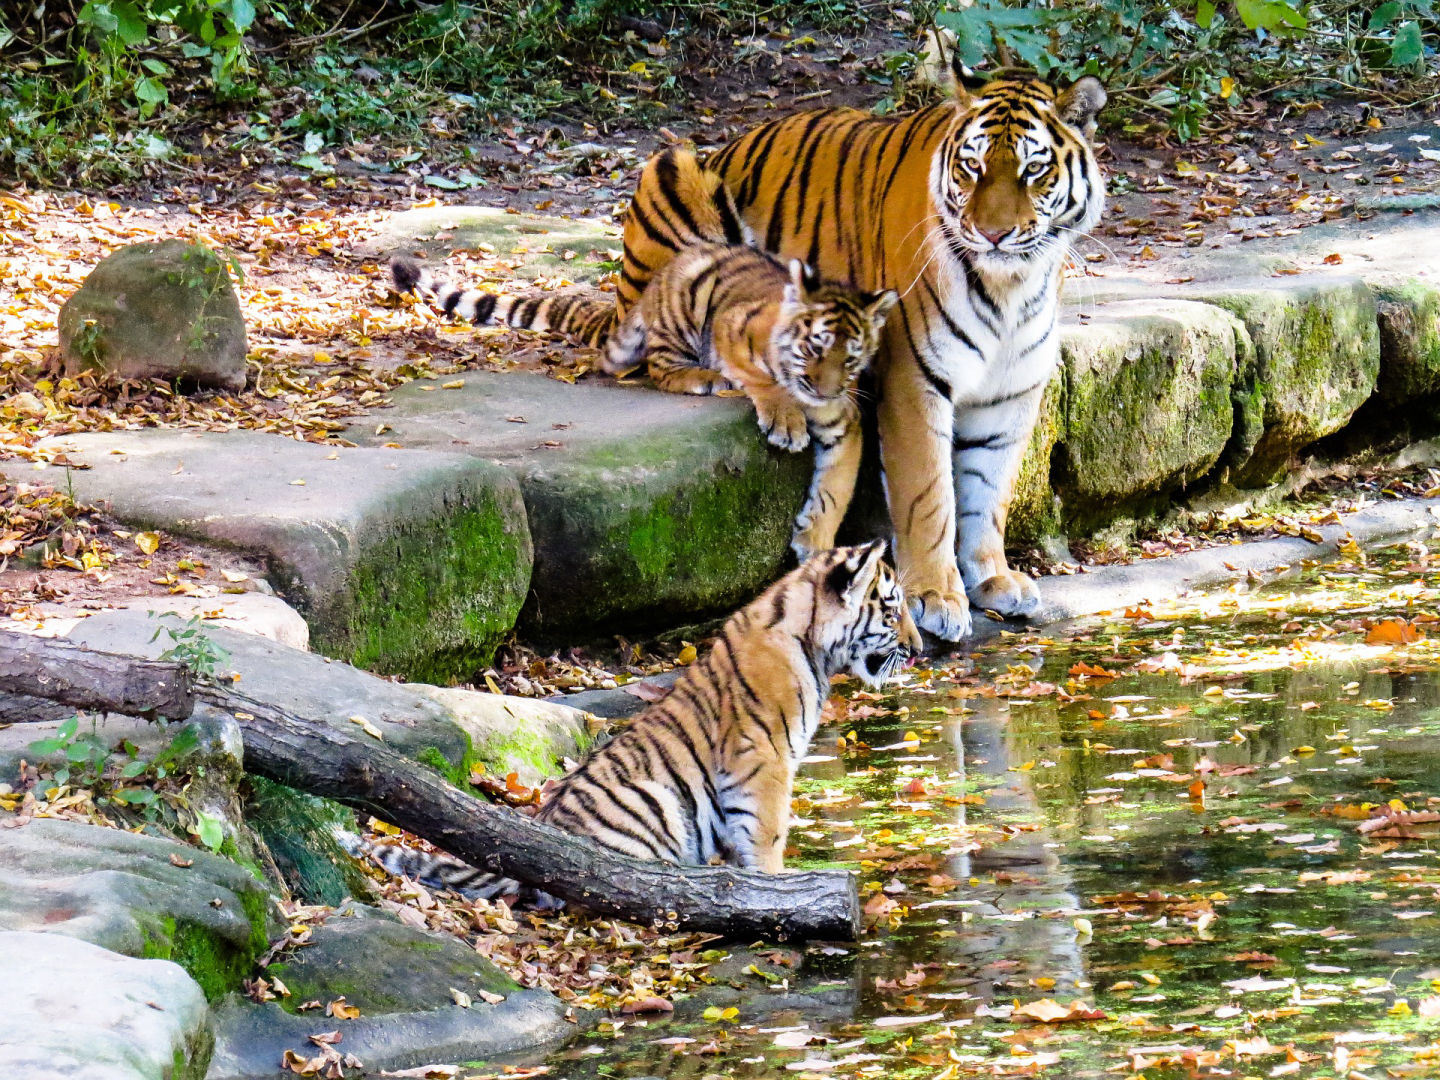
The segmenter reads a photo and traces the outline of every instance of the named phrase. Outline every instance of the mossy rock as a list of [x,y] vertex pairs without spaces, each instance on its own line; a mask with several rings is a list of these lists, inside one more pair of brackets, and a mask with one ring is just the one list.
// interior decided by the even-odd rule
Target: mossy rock
[[65,304],[58,319],[61,352],[68,374],[87,369],[112,372],[128,379],[156,379],[238,392],[246,382],[246,327],[225,259],[206,247],[175,239],[126,245],[102,260]]
[[347,907],[350,917],[335,916],[314,930],[306,947],[286,954],[266,969],[266,975],[280,978],[292,994],[281,1004],[288,1012],[308,1000],[328,1001],[341,996],[365,1014],[412,1012],[451,1008],[454,1004],[451,989],[465,993],[483,1008],[481,993],[508,996],[521,988],[490,962],[451,937],[417,930],[375,910],[356,905]]
[[[284,956],[265,970],[291,992],[279,1002],[257,1005],[233,995],[215,1011],[216,1049],[206,1080],[245,1080],[272,1075],[286,1048],[304,1046],[315,1031],[315,1013],[296,1013],[296,1007],[312,999],[327,1003],[342,997],[361,1014],[357,1017],[326,1021],[344,1034],[342,1048],[363,1061],[367,1075],[443,1062],[486,1060],[518,1052],[530,1053],[568,1038],[577,1030],[564,1020],[565,1006],[546,990],[521,988],[486,959],[456,939],[411,928],[374,909],[351,905],[313,931],[308,945]],[[468,996],[468,1003],[458,1003],[452,990]]]
[[347,429],[346,436],[363,445],[393,439],[408,448],[462,450],[505,468],[520,485],[534,551],[534,573],[518,629],[531,640],[572,644],[583,637],[669,627],[733,609],[780,575],[789,560],[789,536],[811,475],[811,453],[784,453],[767,445],[748,402],[734,398],[695,398],[596,378],[573,386],[537,375],[469,373],[461,388],[442,394],[426,392],[425,383],[412,383],[395,391],[384,437],[361,423]]
[[521,782],[531,786],[566,773],[565,760],[580,761],[592,741],[586,713],[562,703],[424,684],[405,684],[405,688],[427,697],[443,707],[470,739],[473,757],[495,776],[506,776],[514,771]]
[[1377,399],[1389,405],[1406,405],[1440,392],[1440,289],[1425,281],[1409,279],[1371,283],[1377,297],[1380,350],[1380,365],[1376,391]]
[[71,457],[90,466],[53,481],[72,484],[77,500],[108,504],[116,517],[128,523],[265,555],[270,583],[305,617],[315,650],[369,669],[431,682],[467,681],[490,662],[498,645],[513,628],[530,582],[532,549],[521,485],[500,466],[462,454],[376,448],[333,448],[252,431],[204,432],[150,430],[80,434],[64,437]]
[[0,831],[0,864],[7,870],[0,880],[0,930],[42,930],[82,939],[126,956],[170,960],[180,965],[212,1000],[238,988],[267,948],[272,930],[278,930],[273,902],[261,881],[227,859],[165,839],[61,820],[36,819],[23,828]]
[[1064,425],[1053,483],[1062,500],[1067,525],[1086,532],[1126,514],[1142,514],[1166,504],[1172,494],[1204,476],[1217,461],[1231,437],[1233,414],[1231,393],[1237,367],[1236,322],[1229,314],[1213,306],[1187,301],[1123,301],[1098,307],[1087,323],[1066,329],[1061,343],[1066,382]]
[[1336,277],[1318,281],[1272,282],[1242,291],[1234,290],[1208,295],[1205,299],[1234,313],[1244,323],[1255,350],[1254,372],[1246,384],[1237,383],[1237,403],[1259,413],[1260,432],[1246,460],[1236,462],[1231,479],[1239,485],[1262,485],[1278,476],[1298,451],[1343,427],[1375,390],[1380,367],[1380,344],[1375,296],[1362,280]]

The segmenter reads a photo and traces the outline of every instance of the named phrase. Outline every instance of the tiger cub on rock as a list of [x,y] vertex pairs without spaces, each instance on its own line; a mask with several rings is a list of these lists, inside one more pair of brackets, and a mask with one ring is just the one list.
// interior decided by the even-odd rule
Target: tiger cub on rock
[[[817,728],[832,676],[847,670],[875,688],[896,674],[922,645],[882,542],[822,552],[786,575],[726,622],[711,650],[685,669],[668,695],[648,706],[622,731],[558,783],[535,817],[570,833],[587,836],[604,848],[637,858],[692,865],[721,861],[736,867],[781,873],[790,817],[793,779]],[[373,846],[365,852],[391,872],[485,898],[525,894],[516,883],[454,859],[392,846]]]
[[796,520],[791,544],[799,560],[831,547],[854,490],[863,444],[855,395],[856,382],[877,353],[886,316],[900,297],[892,290],[867,292],[820,283],[797,259],[786,264],[752,246],[698,242],[681,249],[652,279],[639,300],[616,326],[614,303],[564,295],[536,298],[501,296],[449,286],[411,260],[396,258],[391,269],[399,290],[432,292],[443,312],[473,321],[561,333],[589,345],[605,344],[604,370],[619,375],[645,362],[659,389],[678,393],[707,394],[739,387],[755,406],[760,427],[775,446],[798,452],[814,441],[815,464],[809,491]]

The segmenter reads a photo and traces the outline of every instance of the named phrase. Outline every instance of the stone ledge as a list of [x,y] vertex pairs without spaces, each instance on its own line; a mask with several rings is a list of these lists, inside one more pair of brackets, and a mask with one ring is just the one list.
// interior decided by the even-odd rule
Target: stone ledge
[[500,639],[511,630],[529,585],[532,551],[520,486],[505,470],[464,454],[327,447],[254,432],[199,433],[174,430],[142,430],[66,436],[56,441],[89,467],[67,473],[78,501],[107,504],[122,521],[266,555],[270,582],[290,599],[309,623],[313,648],[361,666],[437,681],[466,677],[487,663]]
[[[744,400],[686,397],[600,379],[573,386],[537,375],[470,373],[461,389],[436,393],[415,382],[395,392],[384,438],[410,449],[464,451],[506,468],[521,485],[535,554],[531,591],[520,619],[519,631],[534,639],[556,641],[619,630],[652,629],[731,609],[776,577],[787,559],[790,530],[810,475],[811,453],[788,454],[769,447],[758,430],[752,410]],[[363,446],[380,441],[365,424],[355,424],[345,435]]]

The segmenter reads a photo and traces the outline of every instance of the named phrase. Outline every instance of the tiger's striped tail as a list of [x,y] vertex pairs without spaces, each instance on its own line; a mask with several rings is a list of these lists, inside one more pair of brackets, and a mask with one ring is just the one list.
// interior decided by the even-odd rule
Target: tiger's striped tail
[[452,856],[421,851],[395,844],[376,844],[343,829],[336,832],[336,839],[344,850],[356,859],[376,865],[394,877],[408,878],[433,891],[451,890],[467,898],[491,901],[505,900],[512,906],[541,910],[562,908],[564,903],[547,893],[501,875],[478,869]]
[[562,334],[581,346],[599,348],[605,345],[617,320],[614,302],[567,294],[533,297],[520,297],[493,294],[477,289],[465,289],[441,280],[429,269],[410,259],[396,256],[391,263],[392,278],[398,291],[431,295],[436,306],[446,315],[480,325],[503,325],[518,329]]

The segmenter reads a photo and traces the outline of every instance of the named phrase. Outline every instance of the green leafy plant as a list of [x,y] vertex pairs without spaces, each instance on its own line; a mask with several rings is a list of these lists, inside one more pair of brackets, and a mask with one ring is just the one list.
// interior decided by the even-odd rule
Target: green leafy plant
[[65,785],[73,779],[81,786],[89,786],[100,780],[109,754],[108,748],[93,732],[82,734],[78,731],[80,720],[79,716],[72,716],[62,723],[53,737],[34,741],[29,744],[29,752],[44,757],[63,752],[66,763],[55,770],[54,778],[57,785]]
[[203,631],[201,619],[195,615],[178,628],[167,623],[162,623],[149,640],[154,643],[164,633],[172,642],[171,646],[160,654],[160,659],[178,661],[187,665],[199,678],[214,680],[220,673],[222,668],[230,662],[231,654]]

